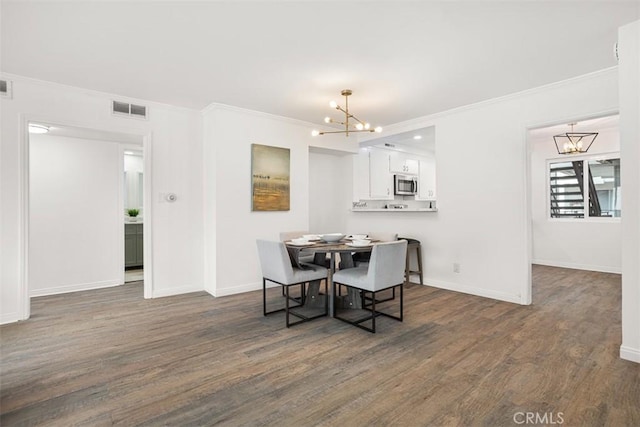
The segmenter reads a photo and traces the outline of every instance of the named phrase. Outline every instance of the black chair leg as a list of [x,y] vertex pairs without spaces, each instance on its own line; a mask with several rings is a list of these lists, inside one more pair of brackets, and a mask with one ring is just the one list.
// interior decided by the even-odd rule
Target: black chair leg
[[267,315],[266,304],[266,280],[267,279],[263,278],[263,315],[265,316]]
[[403,319],[403,284],[401,284],[400,287],[400,320],[402,323]]
[[284,286],[285,289],[286,287],[285,294],[286,292],[285,299],[285,311],[286,323],[286,327],[289,328],[290,327],[289,318],[289,286]]
[[371,332],[374,333],[376,332],[376,310],[375,312],[376,297],[375,299],[376,292],[373,292],[372,295],[371,318],[372,324],[372,328]]

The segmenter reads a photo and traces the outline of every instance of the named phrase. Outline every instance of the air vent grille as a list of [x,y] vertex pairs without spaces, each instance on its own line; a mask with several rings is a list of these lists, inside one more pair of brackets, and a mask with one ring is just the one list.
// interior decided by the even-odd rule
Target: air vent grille
[[12,96],[12,82],[10,81],[4,80],[0,80],[0,95],[4,97],[11,98]]
[[145,106],[126,103],[117,101],[112,101],[112,113],[119,115],[125,115],[129,117],[147,119],[147,107]]

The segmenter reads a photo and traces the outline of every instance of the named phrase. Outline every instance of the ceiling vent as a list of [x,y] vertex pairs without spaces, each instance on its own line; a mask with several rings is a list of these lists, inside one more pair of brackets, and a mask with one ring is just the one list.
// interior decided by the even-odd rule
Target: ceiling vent
[[0,80],[0,95],[3,97],[12,98],[12,82],[10,81],[4,80]]
[[147,107],[145,106],[138,105],[121,102],[113,101],[112,104],[112,110],[113,114],[126,116],[136,118],[147,119]]

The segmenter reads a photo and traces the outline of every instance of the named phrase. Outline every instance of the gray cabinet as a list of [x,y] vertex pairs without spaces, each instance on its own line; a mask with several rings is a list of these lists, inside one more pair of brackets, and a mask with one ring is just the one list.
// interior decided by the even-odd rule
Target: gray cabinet
[[125,267],[143,267],[143,224],[125,224]]

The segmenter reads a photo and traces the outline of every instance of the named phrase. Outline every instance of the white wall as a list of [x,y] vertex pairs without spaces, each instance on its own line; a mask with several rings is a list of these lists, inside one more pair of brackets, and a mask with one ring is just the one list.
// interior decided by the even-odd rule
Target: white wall
[[[203,149],[205,177],[205,242],[206,290],[216,296],[232,294],[261,288],[261,272],[257,255],[256,242],[259,238],[277,240],[281,231],[310,229],[309,150],[310,145],[324,149],[341,149],[352,152],[356,151],[356,140],[346,142],[332,138],[314,138],[309,134],[314,125],[294,120],[232,107],[213,104],[203,112],[205,142]],[[252,143],[286,148],[290,148],[290,184],[291,198],[289,211],[271,212],[251,212],[251,147]]]
[[35,296],[120,285],[123,252],[120,247],[123,230],[122,215],[119,209],[121,160],[119,143],[46,135],[30,135],[29,152],[30,156],[29,263],[29,295]]
[[[145,269],[145,274],[154,278],[152,296],[162,296],[203,289],[202,153],[201,118],[199,112],[44,82],[4,73],[2,78],[13,81],[13,99],[1,98],[1,205],[2,215],[1,232],[2,275],[0,283],[0,322],[4,323],[24,319],[28,314],[27,295],[22,293],[22,283],[26,276],[23,269],[25,243],[22,238],[26,224],[22,197],[26,179],[22,165],[26,135],[26,120],[54,123],[86,128],[148,136],[145,156],[152,166],[150,175],[153,194],[147,195],[152,202],[152,218],[145,214],[145,240],[152,235],[152,251],[145,251],[145,268],[151,264],[146,260],[147,253],[153,253],[153,270]],[[112,115],[109,108],[112,98],[149,106],[149,120],[130,119]],[[159,195],[169,192],[177,193],[178,199],[175,203],[167,203]],[[146,233],[149,226],[153,233]]]
[[[621,224],[619,219],[607,220],[593,219],[571,220],[550,220],[548,212],[547,161],[552,160],[568,161],[567,156],[558,154],[552,138],[530,138],[531,150],[531,186],[533,249],[533,263],[538,264],[605,272],[621,273]],[[592,129],[600,132],[587,154],[612,153],[620,152],[619,129]]]
[[349,203],[351,199],[352,187],[352,177],[349,173],[353,155],[344,155],[340,156],[314,152],[309,153],[309,232],[316,233],[346,232],[346,213],[350,207]]
[[640,85],[638,76],[640,75],[640,20],[619,29],[619,75],[621,158],[621,181],[623,186],[622,209],[623,214],[622,227],[623,242],[622,251],[622,343],[620,351],[621,357],[640,363],[640,193],[640,116]]
[[[570,117],[592,116],[617,110],[617,70],[610,69],[575,79],[384,128],[388,135],[435,125],[436,139],[438,213],[350,213],[346,222],[349,229],[396,231],[402,235],[422,241],[426,282],[430,285],[523,304],[529,303],[530,249],[527,236],[530,225],[528,221],[526,129],[550,122],[561,122]],[[453,263],[460,263],[460,273],[453,273]]]

